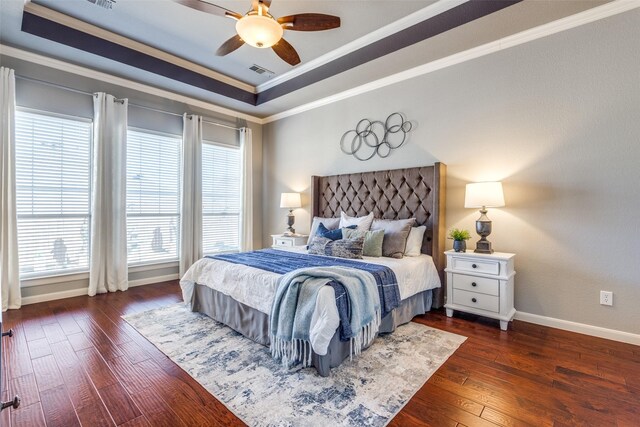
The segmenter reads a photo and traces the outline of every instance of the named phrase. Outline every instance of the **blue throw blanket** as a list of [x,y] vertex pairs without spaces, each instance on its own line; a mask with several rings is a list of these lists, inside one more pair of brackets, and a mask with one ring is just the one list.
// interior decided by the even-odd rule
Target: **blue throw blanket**
[[325,285],[331,286],[334,290],[336,304],[338,311],[340,323],[338,328],[340,340],[345,342],[349,340],[353,335],[350,324],[350,312],[349,301],[346,289],[342,284],[335,281],[330,281]]
[[[256,251],[216,255],[209,258],[222,260],[233,263],[245,265],[279,274],[285,274],[303,268],[336,266],[341,267],[348,267],[366,271],[372,274],[377,284],[381,307],[381,317],[383,318],[400,303],[400,295],[395,274],[389,267],[341,258],[315,255],[270,249],[264,249]],[[336,299],[340,295],[336,291]],[[338,307],[339,313],[341,308],[339,303]]]
[[281,360],[284,367],[301,361],[305,367],[311,364],[312,352],[310,337],[311,318],[314,311],[319,290],[330,281],[340,282],[346,291],[351,306],[350,329],[355,332],[350,339],[351,355],[360,353],[361,349],[371,343],[378,331],[380,323],[380,306],[376,283],[372,275],[367,272],[351,268],[330,266],[332,267],[317,267],[298,269],[284,275],[279,282],[270,317],[270,329],[271,351],[274,358]]

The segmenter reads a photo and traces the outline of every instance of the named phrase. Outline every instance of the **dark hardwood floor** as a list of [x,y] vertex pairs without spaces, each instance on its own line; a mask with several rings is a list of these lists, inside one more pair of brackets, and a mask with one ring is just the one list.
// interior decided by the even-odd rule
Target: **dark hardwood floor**
[[[5,339],[5,400],[17,393],[23,399],[20,409],[3,411],[0,415],[0,426],[149,426],[189,426],[242,425],[240,421],[201,386],[122,320],[119,316],[179,302],[181,298],[178,282],[167,282],[94,297],[80,297],[32,305],[4,313],[5,327],[14,329],[14,338]],[[576,334],[516,321],[503,333],[494,322],[469,316],[448,319],[441,311],[414,319],[426,325],[467,336],[468,340],[430,379],[392,422],[393,426],[421,425],[444,426],[597,425],[640,426],[640,347]]]

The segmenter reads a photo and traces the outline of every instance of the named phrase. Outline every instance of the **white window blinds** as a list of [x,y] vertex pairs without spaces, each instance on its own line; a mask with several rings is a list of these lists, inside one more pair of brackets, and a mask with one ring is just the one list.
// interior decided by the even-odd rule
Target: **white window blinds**
[[127,221],[128,265],[135,265],[174,261],[178,260],[180,219],[180,165],[181,137],[171,135],[154,133],[147,131],[129,129],[127,144]]
[[91,171],[90,167],[92,123],[87,120],[69,118],[18,110],[16,114],[16,181],[20,274],[24,278],[72,272],[88,271],[90,240],[90,221]]
[[202,192],[203,214],[203,250],[205,254],[239,250],[241,190],[241,175],[240,152],[238,147],[219,145],[205,141],[202,148]]

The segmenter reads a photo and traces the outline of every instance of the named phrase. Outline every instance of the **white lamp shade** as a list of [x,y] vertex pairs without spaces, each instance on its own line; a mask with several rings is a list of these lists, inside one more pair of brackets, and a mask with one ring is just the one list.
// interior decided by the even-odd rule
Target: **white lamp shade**
[[289,208],[287,209],[300,208],[301,206],[301,200],[300,193],[281,193],[281,197],[280,206],[282,208]]
[[480,183],[470,183],[466,185],[465,198],[465,208],[497,207],[505,206],[503,190],[501,182],[482,182]]
[[254,47],[261,48],[269,48],[278,42],[283,37],[283,29],[280,24],[271,17],[257,14],[251,14],[243,17],[236,22],[236,31],[243,41]]

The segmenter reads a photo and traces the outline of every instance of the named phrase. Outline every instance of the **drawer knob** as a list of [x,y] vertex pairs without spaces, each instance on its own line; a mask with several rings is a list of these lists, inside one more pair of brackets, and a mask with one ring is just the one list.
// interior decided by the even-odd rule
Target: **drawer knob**
[[472,302],[476,303],[477,301],[478,300],[474,297],[473,299],[472,297]]
[[10,329],[6,332],[2,332],[2,335],[0,336],[5,337],[3,336],[13,337],[13,333],[12,329]]
[[20,398],[16,395],[13,400],[5,402],[0,402],[0,411],[5,409],[11,407],[16,410],[20,405]]
[[475,286],[476,288],[477,284],[476,282],[472,282],[471,284],[474,288]]
[[474,264],[472,264],[472,268],[475,268],[473,269],[477,268],[477,266],[474,262]]

